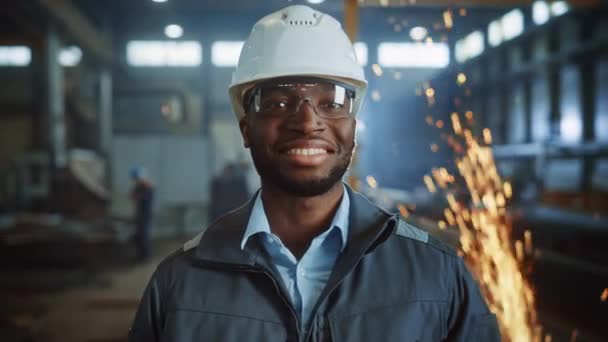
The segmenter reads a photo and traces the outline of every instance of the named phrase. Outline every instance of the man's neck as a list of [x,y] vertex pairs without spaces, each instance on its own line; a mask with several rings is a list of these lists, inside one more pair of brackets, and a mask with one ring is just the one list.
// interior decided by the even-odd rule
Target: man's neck
[[339,206],[344,190],[343,184],[339,182],[327,192],[318,196],[306,197],[298,197],[280,190],[275,187],[262,185],[262,198],[265,213],[268,219],[271,231],[280,238],[284,245],[299,259],[308,248],[313,238],[317,236],[328,228]]

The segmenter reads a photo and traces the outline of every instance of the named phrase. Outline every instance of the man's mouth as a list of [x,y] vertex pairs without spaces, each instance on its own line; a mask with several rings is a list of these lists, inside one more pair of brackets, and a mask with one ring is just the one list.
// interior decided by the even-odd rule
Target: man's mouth
[[292,147],[283,151],[282,155],[285,161],[292,165],[296,167],[304,167],[308,168],[321,166],[329,160],[334,151],[329,150],[324,148],[316,147]]
[[318,148],[293,148],[286,151],[286,154],[291,155],[311,156],[328,154],[328,152],[326,149]]

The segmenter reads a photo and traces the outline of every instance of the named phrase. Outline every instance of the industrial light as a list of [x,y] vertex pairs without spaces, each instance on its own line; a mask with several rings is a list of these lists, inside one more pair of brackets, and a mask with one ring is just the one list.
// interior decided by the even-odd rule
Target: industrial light
[[410,37],[415,41],[422,41],[427,35],[428,34],[428,30],[426,28],[419,26],[415,27],[410,30]]
[[61,49],[58,56],[59,61],[60,65],[64,66],[69,67],[75,66],[79,64],[82,58],[82,51],[79,47],[75,46],[70,46]]
[[154,2],[159,3],[163,3],[169,1],[167,0],[151,0]]
[[455,47],[455,57],[457,61],[461,63],[467,60],[478,56],[483,53],[485,48],[484,41],[484,34],[480,31],[474,31],[466,36],[466,37],[457,41]]
[[519,9],[514,9],[503,16],[501,20],[501,27],[502,31],[503,41],[506,41],[514,38],[518,36],[523,32],[524,28],[524,17],[523,12]]
[[175,24],[171,24],[166,26],[164,31],[166,36],[173,39],[180,38],[183,34],[183,28],[180,26]]
[[28,66],[31,61],[31,49],[26,46],[0,46],[0,66]]
[[314,4],[320,4],[324,2],[324,0],[306,0],[309,2],[307,3]]
[[560,123],[560,129],[561,137],[562,141],[569,143],[573,143],[580,142],[582,135],[583,129],[581,119],[579,114],[575,109],[570,111],[565,111],[562,116]]
[[534,23],[538,25],[542,25],[543,24],[549,20],[551,15],[549,6],[546,1],[536,1],[533,3],[532,10],[532,15]]
[[131,41],[127,43],[127,60],[128,64],[133,66],[176,67],[197,66],[201,64],[202,60],[202,48],[199,42],[195,41]]
[[488,40],[491,46],[495,47],[501,44],[503,40],[502,33],[501,25],[499,20],[496,20],[491,22],[488,26]]
[[559,16],[564,14],[569,11],[569,6],[567,2],[565,1],[554,1],[551,5],[551,12],[553,16]]

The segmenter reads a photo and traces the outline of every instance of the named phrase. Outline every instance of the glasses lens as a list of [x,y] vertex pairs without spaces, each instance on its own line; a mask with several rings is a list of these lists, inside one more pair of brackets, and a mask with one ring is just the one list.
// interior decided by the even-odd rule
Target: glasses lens
[[259,86],[252,91],[249,100],[249,105],[250,111],[262,115],[276,116],[289,115],[298,111],[305,102],[313,108],[316,114],[322,117],[331,119],[347,117],[352,115],[352,104],[354,97],[354,91],[342,85],[329,82],[289,82],[291,83],[268,84]]

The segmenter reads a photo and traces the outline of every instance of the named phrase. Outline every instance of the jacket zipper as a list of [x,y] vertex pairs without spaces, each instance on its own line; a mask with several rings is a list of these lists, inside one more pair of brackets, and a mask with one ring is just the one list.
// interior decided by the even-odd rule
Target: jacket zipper
[[216,266],[222,270],[231,269],[236,271],[240,271],[250,273],[262,274],[269,278],[274,286],[275,290],[284,303],[289,309],[296,324],[296,333],[297,341],[299,341],[301,333],[300,328],[300,324],[299,319],[296,312],[291,303],[282,290],[277,281],[271,273],[260,267],[255,267],[223,263],[213,262],[203,262],[207,266]]
[[[346,273],[340,279],[330,290],[324,298],[319,298],[320,303],[324,302],[328,298],[332,295],[335,290],[339,287],[344,280]],[[305,342],[310,341],[312,332],[313,329],[309,329],[306,335],[304,340]],[[377,240],[381,234],[387,229],[386,226],[390,221],[392,219],[388,219],[384,224],[383,228],[381,229],[381,233],[376,236]],[[351,270],[357,267],[362,258],[366,253],[360,256],[354,264]],[[313,319],[311,322],[311,326],[318,318],[318,305],[317,310],[314,312]]]
[[247,270],[245,272],[260,273],[265,274],[272,282],[276,292],[277,292],[284,303],[290,310],[292,317],[296,323],[296,340],[299,341],[301,333],[300,328],[300,322],[297,314],[291,303],[282,290],[277,281],[271,273],[263,269],[259,268],[255,268]]

